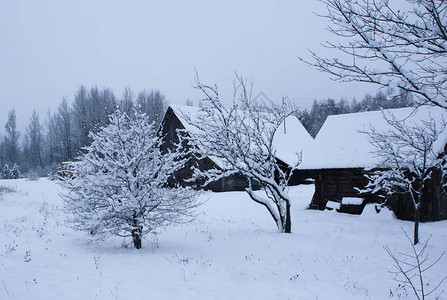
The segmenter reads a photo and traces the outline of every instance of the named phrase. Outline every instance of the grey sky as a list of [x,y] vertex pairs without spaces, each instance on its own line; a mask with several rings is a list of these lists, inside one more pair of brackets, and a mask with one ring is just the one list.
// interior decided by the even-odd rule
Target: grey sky
[[195,67],[198,71],[202,81],[208,83],[218,83],[223,97],[230,98],[232,94],[232,80],[235,72],[254,79],[256,92],[262,91],[274,101],[287,96],[301,106],[307,106],[315,99],[345,97],[350,100],[355,96],[360,98],[367,92],[372,92],[376,88],[357,84],[341,84],[330,81],[327,76],[309,68],[298,61],[297,56],[308,56],[307,48],[321,49],[319,44],[328,38],[324,20],[314,15],[313,11],[324,12],[324,7],[318,0],[240,1],[235,0],[217,1],[192,0],[188,1],[110,0],[92,0],[71,1],[49,0],[0,0],[0,133],[3,133],[8,111],[15,107],[21,132],[35,108],[44,120],[46,110],[55,111],[63,96],[72,101],[75,92],[81,84],[87,86],[110,87],[119,98],[122,94],[125,86],[130,86],[135,93],[143,89],[160,89],[171,103],[183,103],[188,98],[197,103],[201,96],[192,88]]

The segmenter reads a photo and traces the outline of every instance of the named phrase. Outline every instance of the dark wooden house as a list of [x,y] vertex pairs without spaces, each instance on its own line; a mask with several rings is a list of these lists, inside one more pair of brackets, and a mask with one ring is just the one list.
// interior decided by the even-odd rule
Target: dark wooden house
[[[290,116],[285,121],[279,132],[275,133],[274,141],[277,152],[277,159],[280,165],[287,171],[299,158],[298,154],[300,145],[310,143],[313,139],[295,116]],[[185,116],[186,115],[193,119],[199,113],[199,108],[195,107],[178,105],[171,105],[167,109],[159,130],[163,137],[162,149],[168,149],[172,150],[176,147],[174,145],[179,143],[178,129],[182,129],[185,134],[197,129],[192,126],[186,121]],[[217,159],[209,157],[198,161],[195,157],[190,157],[184,168],[176,172],[172,179],[171,184],[179,184],[200,187],[203,185],[203,181],[190,182],[190,178],[192,177],[193,167],[203,170],[220,169],[222,163]],[[216,192],[231,191],[240,191],[245,189],[248,185],[247,179],[243,176],[239,175],[234,175],[208,184],[205,188]],[[295,174],[292,178],[291,183],[297,184],[302,181],[301,174]],[[256,188],[256,184],[252,182],[253,187]],[[184,147],[189,147],[185,143]]]
[[[412,220],[414,216],[414,207],[408,195],[398,194],[388,197],[378,194],[359,193],[358,189],[364,189],[368,181],[365,176],[372,168],[377,167],[378,158],[374,156],[375,149],[369,142],[368,137],[364,132],[372,125],[379,130],[386,130],[388,126],[381,111],[332,116],[328,117],[313,143],[303,151],[303,161],[297,173],[310,175],[315,181],[315,192],[310,204],[310,208],[317,209],[324,209],[336,203],[339,211],[344,212],[360,214],[367,203],[383,203],[395,212],[397,217],[401,219]],[[430,182],[426,184],[421,210],[421,221],[427,221],[447,219],[447,196],[442,186],[440,172],[435,171]],[[442,116],[445,110],[434,108],[420,108],[417,116],[428,115]],[[407,118],[415,116],[413,108],[391,110],[397,118]],[[445,145],[445,141],[439,141],[439,145]]]
[[[168,107],[163,119],[159,130],[163,137],[162,149],[168,149],[172,150],[176,147],[174,145],[179,143],[178,129],[184,130],[184,134],[188,134],[188,130],[194,130],[187,122],[184,117],[184,114],[195,115],[198,113],[199,108],[179,105],[172,105]],[[193,167],[197,168],[201,170],[220,169],[219,163],[215,160],[209,157],[199,160],[191,156],[183,168],[177,171],[174,175],[171,183],[172,185],[179,184],[183,186],[193,186],[197,188],[201,188],[205,180],[191,181],[193,173]],[[227,177],[211,183],[203,188],[217,192],[232,191],[242,191],[248,186],[247,179],[242,176],[235,175],[233,176]],[[183,147],[189,147],[185,143]]]

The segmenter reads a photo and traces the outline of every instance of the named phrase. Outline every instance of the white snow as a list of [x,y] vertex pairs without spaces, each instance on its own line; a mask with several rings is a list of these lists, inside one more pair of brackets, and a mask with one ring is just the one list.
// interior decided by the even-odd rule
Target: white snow
[[198,131],[198,129],[190,124],[187,119],[188,118],[193,122],[197,122],[197,120],[200,109],[199,107],[190,106],[182,105],[171,104],[170,106],[174,113],[185,128],[188,132],[193,132],[193,133]]
[[326,207],[328,208],[335,209],[340,209],[341,205],[341,203],[336,201],[329,201],[326,203]]
[[281,160],[291,166],[295,166],[300,158],[301,152],[304,148],[311,146],[314,141],[308,132],[301,123],[295,116],[288,116],[284,121],[275,133],[273,142],[276,150],[276,156]]
[[[16,193],[0,193],[0,299],[246,299],[399,299],[404,292],[393,279],[393,265],[382,246],[388,246],[393,250],[409,253],[411,249],[402,232],[401,226],[411,235],[413,223],[395,219],[385,212],[371,216],[348,215],[325,211],[306,210],[314,190],[313,185],[293,187],[290,192],[292,200],[292,234],[281,234],[276,231],[276,226],[264,208],[250,200],[246,194],[241,192],[216,193],[206,192],[201,197],[208,200],[200,209],[201,213],[194,222],[161,230],[157,236],[148,236],[140,250],[123,248],[121,238],[112,238],[99,244],[86,242],[88,233],[77,232],[65,225],[57,184],[46,179],[31,181],[20,180],[0,180],[0,185],[16,188]],[[432,234],[428,251],[432,260],[447,249],[447,221],[420,224],[420,237],[423,242]],[[426,273],[426,282],[434,283],[446,275],[446,258],[443,259]],[[438,292],[447,288],[445,282]],[[408,289],[408,299],[413,297]]]
[[[427,121],[431,115],[435,120],[447,119],[447,115],[444,109],[436,107],[422,106],[415,110],[414,108],[406,108],[386,110],[382,113],[381,111],[365,112],[331,116],[328,117],[316,137],[314,143],[309,144],[303,151],[303,161],[299,168],[304,169],[357,168],[370,168],[376,166],[378,159],[373,153],[376,149],[370,144],[368,137],[364,132],[370,130],[372,125],[377,131],[385,131],[392,128],[383,117],[383,113],[388,114],[393,114],[397,120],[404,120],[409,124],[423,120]],[[435,151],[441,152],[447,140],[447,129],[439,138],[434,148]]]
[[341,203],[344,205],[361,205],[363,203],[364,199],[365,198],[353,197],[343,197]]

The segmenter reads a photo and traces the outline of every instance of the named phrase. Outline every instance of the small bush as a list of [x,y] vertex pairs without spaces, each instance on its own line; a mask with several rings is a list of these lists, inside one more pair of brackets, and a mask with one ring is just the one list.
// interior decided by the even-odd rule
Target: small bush
[[7,164],[3,166],[2,171],[2,178],[7,179],[18,179],[20,176],[20,172],[19,172],[17,164],[14,164],[12,168],[7,165]]

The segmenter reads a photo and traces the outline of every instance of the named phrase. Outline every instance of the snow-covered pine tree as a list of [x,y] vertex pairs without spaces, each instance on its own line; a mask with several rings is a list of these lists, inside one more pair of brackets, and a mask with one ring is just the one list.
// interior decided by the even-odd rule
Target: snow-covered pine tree
[[111,236],[132,237],[133,243],[136,248],[141,248],[141,240],[144,235],[160,227],[177,222],[190,220],[194,215],[194,208],[198,205],[196,201],[196,192],[187,188],[168,188],[167,182],[172,173],[184,164],[181,151],[162,153],[160,149],[161,138],[156,134],[156,128],[148,120],[147,116],[136,112],[132,119],[118,110],[110,116],[110,124],[95,133],[91,133],[90,137],[93,141],[91,145],[84,148],[84,152],[73,165],[74,177],[60,183],[65,189],[63,196],[69,216],[69,221],[74,228],[87,231],[92,235],[94,240],[101,240]]

